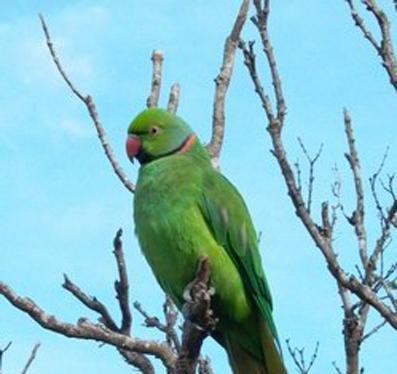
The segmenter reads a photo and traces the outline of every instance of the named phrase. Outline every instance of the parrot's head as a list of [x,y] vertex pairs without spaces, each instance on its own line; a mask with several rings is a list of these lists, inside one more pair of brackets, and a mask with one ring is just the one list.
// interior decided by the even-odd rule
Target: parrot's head
[[135,157],[142,164],[176,153],[183,153],[190,149],[196,141],[196,136],[187,124],[180,118],[172,114],[165,110],[157,108],[150,108],[140,113],[131,123],[128,129],[128,135],[126,143],[126,149],[128,157],[132,162]]

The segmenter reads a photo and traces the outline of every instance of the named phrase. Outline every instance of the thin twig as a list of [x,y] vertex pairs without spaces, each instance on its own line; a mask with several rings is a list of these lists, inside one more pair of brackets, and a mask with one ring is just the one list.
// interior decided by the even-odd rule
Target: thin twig
[[5,353],[10,347],[12,345],[12,341],[11,341],[2,349],[0,349],[0,374],[2,373],[2,365],[3,357]]
[[386,14],[377,4],[375,0],[361,0],[367,10],[374,18],[378,25],[381,36],[381,40],[379,43],[371,33],[365,23],[362,17],[360,17],[356,8],[355,8],[353,0],[345,0],[349,6],[352,18],[356,25],[361,31],[363,35],[370,43],[380,57],[382,62],[382,65],[385,69],[389,77],[390,82],[396,91],[397,89],[397,65],[391,33],[391,27],[390,22]]
[[242,50],[244,58],[244,63],[248,70],[251,78],[255,87],[255,91],[259,97],[263,108],[267,116],[269,123],[273,123],[275,119],[273,112],[272,105],[269,96],[265,92],[263,87],[260,81],[256,66],[256,56],[254,52],[254,41],[250,41],[248,44],[248,48],[244,41],[240,40],[239,44],[239,48]]
[[26,364],[21,373],[22,374],[26,374],[29,368],[36,357],[37,352],[41,344],[40,343],[36,343],[33,348],[31,352],[30,356]]
[[[304,144],[301,138],[299,137],[298,136],[298,141],[301,148],[309,164],[309,173],[308,190],[307,205],[307,209],[310,215],[311,209],[312,200],[314,181],[315,177],[314,176],[314,168],[316,163],[321,155],[323,148],[323,143],[321,143],[321,144],[318,151],[315,155],[314,157],[311,157]],[[298,172],[298,187],[299,189],[300,178],[299,180],[300,176]]]
[[175,328],[178,318],[178,313],[175,305],[168,294],[165,297],[165,301],[163,305],[163,310],[165,317],[166,337],[168,344],[173,345],[177,353],[179,353],[181,349],[181,344],[177,333],[176,332]]
[[370,337],[379,331],[382,327],[386,325],[387,321],[385,320],[383,320],[383,321],[372,329],[366,334],[362,337],[362,342]]
[[341,370],[337,365],[335,361],[333,361],[332,364],[335,369],[337,373],[338,374],[343,374]]
[[66,274],[64,274],[64,279],[63,288],[70,292],[74,296],[87,307],[92,310],[96,312],[100,315],[99,321],[105,325],[108,328],[113,331],[120,332],[120,330],[117,326],[106,307],[106,306],[95,297],[89,296],[80,289],[76,284],[72,282]]
[[111,147],[107,139],[105,131],[100,122],[94,101],[90,95],[84,96],[74,85],[69,78],[62,66],[55,51],[52,41],[50,37],[49,31],[43,16],[39,15],[43,31],[45,35],[47,45],[53,61],[60,75],[76,97],[83,102],[92,120],[100,142],[105,154],[111,165],[115,173],[126,188],[133,193],[135,188],[134,184],[129,179],[115,158]]
[[381,52],[381,47],[372,34],[368,29],[364,22],[363,18],[360,16],[354,4],[354,0],[346,0],[347,3],[350,9],[351,15],[352,18],[355,23],[356,26],[360,29],[363,34],[363,35],[370,43],[375,49],[378,53],[380,56]]
[[294,362],[297,369],[300,374],[308,374],[310,371],[314,363],[317,358],[319,346],[319,342],[317,342],[315,348],[308,365],[306,365],[304,354],[304,348],[291,347],[289,338],[286,341],[288,351]]
[[265,55],[267,59],[272,81],[275,99],[276,99],[277,117],[277,122],[272,124],[281,128],[283,125],[286,112],[286,106],[280,77],[271,41],[270,40],[268,32],[268,19],[270,11],[270,0],[264,0],[263,5],[261,0],[253,0],[256,11],[256,15],[251,18],[252,21],[257,28],[259,33]]

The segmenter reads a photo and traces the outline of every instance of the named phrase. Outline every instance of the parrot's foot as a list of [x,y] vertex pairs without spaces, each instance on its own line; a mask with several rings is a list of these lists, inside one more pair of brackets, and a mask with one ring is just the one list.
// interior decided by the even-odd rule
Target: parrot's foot
[[202,331],[206,331],[209,335],[214,330],[217,320],[211,308],[211,298],[215,293],[215,289],[209,286],[210,272],[208,257],[204,257],[199,260],[195,279],[187,285],[184,291],[183,296],[185,303],[182,310],[185,319],[194,324],[196,328]]

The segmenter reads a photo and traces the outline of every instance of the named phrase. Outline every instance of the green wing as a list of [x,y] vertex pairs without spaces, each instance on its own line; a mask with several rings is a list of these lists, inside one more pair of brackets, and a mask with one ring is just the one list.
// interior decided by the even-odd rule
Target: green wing
[[200,203],[201,210],[207,224],[216,240],[227,252],[232,259],[242,279],[247,292],[251,296],[267,324],[279,348],[280,346],[275,325],[273,321],[272,314],[273,305],[271,296],[267,281],[261,264],[261,260],[258,249],[258,240],[247,208],[242,197],[234,186],[223,176],[219,173],[211,170],[204,178],[203,185],[203,194]]

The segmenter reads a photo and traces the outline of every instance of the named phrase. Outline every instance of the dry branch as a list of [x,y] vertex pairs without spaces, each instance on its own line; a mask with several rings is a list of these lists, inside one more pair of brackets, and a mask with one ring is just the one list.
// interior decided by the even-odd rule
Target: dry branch
[[[117,264],[119,280],[115,282],[116,294],[123,319],[118,327],[105,305],[96,298],[88,295],[65,275],[64,288],[91,310],[99,314],[99,324],[95,324],[85,318],[80,318],[76,324],[67,323],[54,316],[48,314],[31,299],[20,297],[6,283],[0,282],[0,292],[13,306],[27,314],[44,328],[68,337],[96,341],[109,344],[115,347],[127,362],[146,374],[154,374],[154,368],[147,356],[152,356],[160,359],[169,374],[192,374],[196,368],[202,343],[215,327],[216,321],[211,309],[211,296],[213,292],[208,285],[210,272],[207,259],[202,259],[199,263],[196,277],[186,288],[185,295],[188,295],[184,308],[185,320],[182,331],[182,345],[179,341],[175,328],[177,319],[175,310],[171,301],[167,298],[164,307],[166,321],[163,325],[157,318],[151,317],[141,310],[145,317],[147,323],[157,327],[166,334],[166,341],[141,340],[131,336],[131,314],[128,299],[128,292],[129,286],[121,239],[122,231],[118,230],[113,242],[115,259]],[[8,348],[10,344],[0,352],[0,363],[1,356]]]
[[129,303],[129,284],[126,264],[122,247],[122,243],[121,239],[122,233],[122,229],[119,229],[117,232],[113,243],[114,249],[113,253],[115,257],[119,276],[119,280],[115,281],[114,285],[116,292],[116,297],[119,303],[120,310],[122,315],[122,320],[121,324],[120,331],[125,334],[130,335],[131,330],[132,318]]
[[183,312],[185,320],[183,326],[182,343],[181,348],[176,365],[179,374],[194,374],[197,366],[201,347],[204,340],[215,328],[217,321],[213,314],[211,307],[211,297],[214,292],[209,286],[210,272],[208,258],[202,258],[199,262],[196,277],[186,288],[184,293],[185,303],[183,307]]
[[99,139],[105,154],[115,173],[126,188],[133,193],[135,188],[134,184],[129,179],[115,158],[111,147],[107,139],[105,131],[100,122],[94,101],[90,95],[84,96],[75,86],[69,78],[62,66],[59,60],[49,33],[49,31],[43,16],[39,15],[43,31],[45,35],[47,45],[52,59],[60,75],[76,97],[84,103],[96,130]]
[[149,96],[147,100],[147,107],[149,108],[158,106],[159,99],[160,95],[161,84],[162,78],[162,64],[164,59],[162,51],[154,50],[151,57],[153,70],[152,75],[151,88]]
[[304,352],[304,348],[291,347],[289,338],[286,341],[288,351],[293,360],[297,370],[299,374],[308,374],[312,368],[314,363],[317,358],[319,346],[319,342],[317,342],[313,353],[311,357],[309,362],[307,364],[306,361]]
[[[315,176],[314,175],[314,168],[316,163],[321,155],[323,148],[323,144],[321,144],[317,152],[314,157],[310,156],[308,151],[301,138],[298,136],[298,142],[306,158],[309,165],[308,191],[307,196],[307,209],[310,214],[311,210],[312,200],[313,195],[314,185]],[[297,166],[298,176],[297,174],[298,180],[298,187],[301,191],[301,182],[299,181],[300,173],[299,165]]]
[[169,97],[167,108],[167,109],[171,114],[175,114],[177,111],[179,103],[180,87],[181,86],[177,83],[174,83],[171,87]]
[[243,0],[233,26],[231,33],[226,39],[223,54],[223,60],[220,72],[215,79],[215,85],[216,85],[214,97],[212,124],[212,134],[210,142],[207,146],[207,149],[216,167],[217,165],[224,137],[225,121],[225,99],[231,78],[233,70],[236,49],[240,39],[240,35],[246,20],[249,7],[250,0]]
[[[271,138],[273,147],[272,152],[276,159],[297,215],[325,259],[329,271],[336,282],[342,303],[344,315],[344,331],[346,362],[346,373],[351,374],[357,374],[359,370],[359,349],[365,336],[364,331],[370,306],[374,307],[391,326],[397,329],[397,313],[378,296],[379,289],[383,289],[392,306],[395,305],[392,293],[387,290],[388,282],[378,283],[376,290],[372,281],[375,277],[374,271],[378,258],[375,251],[369,259],[364,217],[364,196],[360,164],[354,138],[349,114],[344,111],[344,124],[349,150],[346,155],[352,172],[355,189],[356,205],[354,212],[348,219],[355,229],[364,276],[359,280],[345,272],[340,265],[334,248],[333,231],[336,219],[336,210],[339,205],[343,211],[343,206],[339,201],[337,207],[333,207],[333,216],[330,217],[328,202],[322,202],[321,217],[321,223],[316,222],[311,213],[311,194],[308,195],[308,202],[303,198],[300,177],[301,172],[299,164],[295,165],[299,174],[296,177],[287,156],[282,137],[286,108],[281,82],[273,50],[268,31],[268,23],[270,0],[254,0],[256,15],[251,18],[259,33],[267,63],[270,73],[275,101],[275,109],[259,78],[253,48],[253,41],[247,46],[243,41],[239,44],[243,52],[245,64],[265,113],[268,124],[267,129]],[[393,221],[397,210],[397,203],[389,209],[389,221]],[[351,300],[352,294],[361,299],[357,306],[353,305]],[[385,224],[386,230],[382,232],[384,237],[388,238],[390,224]],[[339,186],[334,190],[334,195],[339,199]],[[383,248],[386,242],[382,240],[379,246]],[[303,146],[303,152],[307,155]],[[309,157],[309,163],[313,160]]]
[[344,117],[344,122],[346,137],[348,142],[349,152],[345,154],[346,159],[347,159],[353,174],[353,177],[356,194],[356,207],[352,215],[350,222],[354,227],[358,242],[360,258],[364,269],[367,269],[368,262],[367,243],[367,236],[364,224],[365,211],[364,206],[364,192],[363,188],[361,166],[355,144],[355,140],[350,116],[347,110],[345,108],[343,113]]
[[378,26],[381,36],[381,40],[378,42],[370,31],[364,20],[360,15],[354,3],[354,0],[345,0],[350,8],[351,16],[356,26],[359,28],[363,35],[369,42],[381,58],[382,64],[388,74],[390,82],[397,92],[397,65],[391,33],[391,24],[386,14],[377,4],[375,0],[361,0],[361,2],[369,13],[373,16]]
[[337,282],[339,288],[344,295],[345,290],[349,290],[367,303],[374,307],[389,324],[397,329],[397,315],[384,303],[378,297],[371,287],[361,283],[353,276],[349,276],[341,267],[337,259],[333,246],[331,226],[326,211],[323,210],[323,225],[316,223],[308,211],[307,207],[287,157],[281,134],[282,128],[284,124],[285,106],[280,79],[273,51],[269,37],[267,24],[269,13],[269,1],[265,0],[263,6],[260,1],[254,0],[257,15],[252,19],[259,32],[264,47],[264,51],[271,74],[274,94],[276,101],[277,115],[274,115],[270,101],[263,102],[263,98],[269,96],[258,93],[257,86],[262,87],[258,77],[255,64],[253,64],[254,58],[252,49],[243,48],[246,66],[265,111],[268,122],[267,129],[270,135],[273,146],[272,152],[276,159],[287,187],[288,193],[295,208],[296,213],[324,257],[330,272]]
[[181,348],[179,337],[175,329],[178,315],[175,309],[175,306],[167,294],[166,299],[163,305],[163,310],[165,318],[165,323],[161,322],[157,316],[151,316],[146,312],[141,304],[137,300],[133,304],[134,308],[144,317],[144,326],[150,328],[154,328],[160,331],[165,334],[167,343],[174,349],[176,353],[179,353]]
[[5,352],[9,349],[12,344],[12,341],[11,341],[2,349],[0,349],[0,374],[2,373],[2,365],[3,359]]
[[38,349],[39,349],[41,344],[40,343],[36,343],[33,348],[32,350],[29,358],[21,373],[21,374],[25,374],[27,373],[29,368],[33,362],[35,360]]

